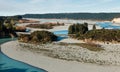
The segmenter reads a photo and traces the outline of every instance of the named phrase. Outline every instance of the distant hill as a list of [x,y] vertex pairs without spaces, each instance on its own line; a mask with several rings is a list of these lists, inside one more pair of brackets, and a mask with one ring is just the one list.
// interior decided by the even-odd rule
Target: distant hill
[[113,20],[111,19],[120,17],[120,13],[51,13],[49,14],[26,14],[22,16],[25,18],[50,18],[63,19],[63,18],[68,19],[82,19],[89,20],[87,19],[94,20]]

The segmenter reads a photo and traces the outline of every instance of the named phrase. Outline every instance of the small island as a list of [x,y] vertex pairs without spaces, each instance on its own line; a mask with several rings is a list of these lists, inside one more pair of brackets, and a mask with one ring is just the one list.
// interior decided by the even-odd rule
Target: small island
[[96,29],[96,25],[93,25],[93,29],[92,30],[88,30],[88,24],[86,23],[82,24],[74,24],[69,27],[69,36],[76,39],[81,40],[85,40],[83,41],[92,43],[93,41],[93,43],[102,42],[109,44],[110,43],[119,43],[120,41],[120,30],[118,29],[103,29],[105,28],[100,29]]

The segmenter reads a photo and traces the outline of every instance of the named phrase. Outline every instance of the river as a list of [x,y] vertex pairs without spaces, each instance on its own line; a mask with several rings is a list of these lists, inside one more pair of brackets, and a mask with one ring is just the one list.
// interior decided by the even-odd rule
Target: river
[[[0,72],[48,72],[44,70],[33,66],[27,64],[16,60],[10,58],[1,52],[1,49],[0,52]],[[13,39],[9,38],[2,38],[4,39],[0,39],[0,44],[4,43],[8,41],[11,41]],[[8,48],[9,48],[9,47],[8,46]]]

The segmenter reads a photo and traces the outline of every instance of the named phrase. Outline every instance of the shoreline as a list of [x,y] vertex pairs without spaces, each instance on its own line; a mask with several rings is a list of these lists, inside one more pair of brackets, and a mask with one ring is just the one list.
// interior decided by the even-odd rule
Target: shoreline
[[[3,66],[1,67],[2,69],[0,69],[0,71],[2,71],[2,69],[4,69],[5,67],[8,67],[8,69],[3,70],[3,71],[7,71],[8,70],[8,71],[14,71],[14,68],[12,68],[12,67],[8,66],[9,64],[7,63],[9,60],[12,64],[10,64],[12,66],[16,68],[16,70],[19,70],[19,68],[21,68],[21,71],[23,69],[24,70],[24,68],[29,69],[29,70],[36,70],[36,71],[39,70],[43,72],[49,72],[41,68],[34,66],[18,60],[14,59],[5,54],[2,50],[2,47],[1,47],[4,43],[10,42],[11,40],[8,41],[8,40],[4,42],[2,42],[0,43],[0,57],[2,57],[3,59],[2,62],[0,62],[0,64],[3,64]],[[20,66],[21,67],[13,65],[12,64],[26,65],[22,67]],[[4,62],[3,60],[5,60]],[[8,60],[7,62],[6,60]],[[30,69],[31,67],[32,69]],[[3,64],[3,63],[5,63]],[[4,64],[6,64],[4,65]],[[1,58],[0,58],[1,59]],[[10,69],[9,69],[10,68]]]
[[3,52],[2,50],[1,52],[1,46],[0,49],[0,53],[1,53],[6,56],[10,59],[14,60],[15,61],[23,63],[21,64],[30,65],[28,66],[33,67],[39,69],[43,71],[48,72],[47,70],[42,69],[42,68],[31,65],[22,61],[20,61],[10,57],[4,53]]
[[16,44],[19,42],[15,41],[12,41],[5,43],[1,45],[1,50],[5,55],[9,56],[9,57],[19,61],[22,61],[23,62],[39,68],[41,68],[48,71],[49,72],[119,72],[120,69],[119,68],[120,66],[116,66],[102,65],[92,64],[88,63],[84,63],[73,61],[69,61],[57,59],[48,57],[35,53],[25,50],[27,51],[24,51],[20,50],[18,45]]

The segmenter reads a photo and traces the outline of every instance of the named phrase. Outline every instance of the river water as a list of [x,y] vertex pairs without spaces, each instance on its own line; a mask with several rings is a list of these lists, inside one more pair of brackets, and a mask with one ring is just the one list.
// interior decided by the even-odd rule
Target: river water
[[[2,53],[0,49],[0,72],[47,72],[45,70],[35,67],[32,66],[22,62],[12,59]],[[4,43],[11,40],[11,38],[2,38],[4,39],[0,39],[0,44]],[[8,46],[8,48],[9,48],[9,47]]]

